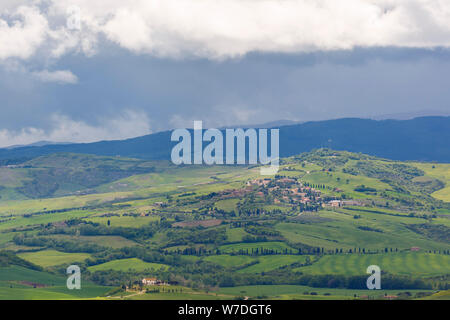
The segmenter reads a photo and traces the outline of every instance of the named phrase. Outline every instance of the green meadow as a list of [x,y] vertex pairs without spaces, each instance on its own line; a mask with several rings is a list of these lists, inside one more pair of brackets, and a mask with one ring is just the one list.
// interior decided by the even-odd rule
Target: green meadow
[[99,271],[111,270],[120,271],[128,271],[132,270],[137,271],[154,270],[167,269],[168,267],[167,265],[155,263],[148,263],[136,258],[132,258],[128,259],[122,259],[110,261],[105,263],[89,267],[88,270],[92,272]]
[[227,241],[232,242],[241,242],[243,239],[243,237],[248,235],[248,233],[242,228],[227,228],[226,233],[227,237]]
[[47,238],[61,240],[69,241],[73,241],[84,244],[95,244],[100,246],[112,248],[116,249],[126,247],[131,247],[139,245],[133,241],[120,236],[104,236],[100,235],[90,236],[83,236],[61,235],[53,235],[51,236],[47,236]]
[[[386,214],[374,213],[362,211],[336,210],[338,211],[325,211],[317,213],[317,217],[322,218],[312,222],[304,223],[283,223],[277,224],[275,228],[287,239],[294,243],[302,243],[313,246],[324,248],[328,250],[364,248],[372,250],[381,250],[387,248],[409,248],[415,246],[426,249],[433,250],[445,248],[450,248],[449,244],[435,242],[414,232],[407,228],[407,224],[418,224],[423,223],[423,219],[398,216],[393,216]],[[360,217],[357,219],[353,218],[356,216]]]
[[308,259],[314,259],[314,257],[306,255],[278,255],[276,256],[261,256],[256,259],[257,263],[248,267],[239,270],[238,273],[259,273],[271,271],[276,269],[294,264],[303,263],[307,262]]
[[43,267],[47,267],[66,264],[67,265],[73,264],[76,262],[82,262],[87,259],[91,257],[91,255],[86,253],[69,253],[61,252],[54,250],[41,250],[43,251],[21,253],[18,256],[23,259],[32,263]]
[[125,227],[134,228],[138,228],[148,224],[155,221],[159,221],[160,217],[156,216],[121,216],[103,217],[93,216],[84,220],[89,221],[95,223],[99,223],[105,225]]
[[101,286],[88,282],[82,281],[82,285],[80,290],[69,290],[66,285],[67,278],[62,276],[52,274],[45,272],[33,270],[18,266],[0,267],[0,299],[5,300],[60,300],[83,299],[95,298],[104,294],[111,289],[105,286]]
[[[347,289],[325,288],[317,288],[305,286],[293,285],[259,285],[255,286],[241,286],[219,289],[220,293],[224,294],[266,299],[302,299],[306,300],[311,299],[349,299],[362,298],[367,299],[368,297],[373,298],[383,299],[384,295],[396,295],[400,292],[397,290],[357,290]],[[430,290],[409,290],[410,293],[426,292],[430,292]]]
[[300,267],[294,270],[309,274],[329,274],[352,275],[365,275],[367,267],[371,265],[378,265],[382,271],[388,272],[392,274],[406,275],[435,276],[450,274],[450,255],[415,252],[403,252],[401,253],[367,254],[363,255],[356,254],[346,255],[328,255],[320,258],[310,266]]
[[246,265],[254,261],[256,261],[256,259],[248,256],[240,255],[229,255],[223,254],[225,255],[216,255],[206,257],[202,260],[206,261],[221,265],[221,266],[225,267],[230,268],[238,267]]
[[276,251],[281,253],[285,250],[291,250],[295,251],[295,250],[283,242],[259,242],[255,243],[241,243],[225,245],[219,247],[219,250],[224,253],[237,253],[241,250],[246,252],[248,250],[251,254],[252,249],[254,250],[258,249],[259,250],[271,250]]
[[436,164],[414,163],[415,166],[425,171],[427,176],[435,178],[440,180],[445,183],[445,187],[433,193],[432,192],[432,196],[443,201],[450,202],[450,164]]

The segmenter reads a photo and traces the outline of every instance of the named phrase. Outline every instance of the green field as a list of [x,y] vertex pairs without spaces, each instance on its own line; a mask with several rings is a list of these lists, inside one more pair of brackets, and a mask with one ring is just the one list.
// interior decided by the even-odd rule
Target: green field
[[154,270],[167,269],[168,267],[167,265],[155,263],[148,263],[136,258],[132,258],[128,259],[123,259],[110,261],[105,263],[89,267],[88,270],[92,272],[99,271],[111,270],[120,271],[130,271],[132,270],[137,271]]
[[[449,244],[437,243],[412,231],[405,226],[405,224],[416,223],[423,223],[423,219],[387,215],[362,211],[355,211],[341,210],[336,212],[330,211],[324,211],[317,214],[319,218],[312,223],[280,223],[275,227],[285,238],[294,243],[302,243],[331,250],[343,248],[344,249],[364,248],[374,250],[380,250],[386,248],[399,248],[403,249],[415,246],[426,249],[430,249],[449,248]],[[368,227],[375,231],[368,231],[360,228],[364,228]],[[354,219],[354,215],[360,215],[360,219]],[[324,218],[329,220],[320,220],[320,218]]]
[[272,256],[262,256],[257,258],[258,263],[240,270],[237,272],[244,273],[257,273],[266,272],[277,269],[281,267],[288,266],[295,263],[305,263],[309,257],[309,259],[314,259],[314,257],[303,255],[276,255]]
[[124,238],[120,236],[100,236],[102,235],[94,236],[80,236],[58,235],[48,237],[51,238],[73,241],[83,243],[95,244],[101,246],[113,248],[118,249],[118,248],[129,247],[137,246],[138,244],[131,240]]
[[247,249],[250,253],[252,249],[257,250],[255,249],[273,250],[281,253],[284,249],[296,251],[283,242],[258,242],[256,243],[241,243],[225,245],[218,248],[225,253],[233,253],[233,252],[237,253],[241,250],[246,251]]
[[245,236],[249,234],[242,228],[227,228],[226,233],[227,237],[227,241],[232,242],[238,242],[242,241],[244,236]]
[[66,277],[59,276],[39,271],[32,270],[17,266],[10,267],[0,267],[0,299],[5,300],[32,300],[37,299],[41,300],[84,299],[95,298],[108,292],[111,288],[97,285],[87,282],[82,282],[80,290],[69,290],[66,286]]
[[229,199],[227,200],[222,200],[215,203],[215,206],[219,209],[227,211],[232,211],[236,210],[236,204],[240,201],[237,199]]
[[[383,299],[384,294],[395,295],[402,291],[396,290],[357,290],[347,289],[325,288],[315,288],[306,286],[292,285],[260,285],[258,286],[242,286],[227,288],[222,288],[218,291],[224,294],[253,297],[258,298],[285,299],[350,299],[359,298],[363,296]],[[408,290],[409,292],[414,293],[428,291],[426,290]],[[318,295],[311,295],[311,293],[315,293]]]
[[209,256],[204,258],[203,260],[206,261],[221,265],[221,266],[230,268],[231,267],[239,267],[250,263],[256,259],[248,256],[240,255],[217,255],[215,256]]
[[371,265],[378,265],[382,271],[388,272],[392,274],[407,275],[411,274],[425,276],[450,275],[450,256],[448,255],[414,252],[406,253],[367,254],[363,255],[356,254],[348,255],[334,255],[324,256],[310,266],[300,267],[295,270],[310,274],[330,274],[353,275],[365,275],[367,267]]
[[450,164],[432,164],[418,163],[414,163],[415,166],[425,171],[428,176],[441,180],[445,183],[445,188],[439,190],[433,193],[432,192],[432,196],[443,201],[450,202]]
[[148,224],[155,221],[159,221],[159,216],[145,216],[143,217],[139,216],[135,217],[131,216],[122,216],[118,217],[114,216],[112,217],[92,217],[85,220],[95,223],[99,223],[105,225],[109,224],[111,226],[118,226],[123,227],[138,228]]
[[450,300],[450,290],[446,290],[448,291],[441,291],[434,294],[420,299],[421,300]]
[[176,286],[146,286],[145,288],[151,290],[149,291],[155,290],[156,292],[147,293],[143,292],[133,293],[125,292],[118,296],[114,296],[107,298],[110,300],[122,299],[127,300],[202,300],[231,299],[235,297],[232,295],[228,295],[214,291],[209,291],[194,289],[188,287]]
[[[334,172],[331,174],[321,171],[312,171],[314,172],[307,173],[302,176],[302,179],[307,182],[314,184],[325,184],[337,188],[339,188],[356,199],[368,197],[366,195],[359,192],[354,191],[355,187],[361,185],[369,185],[374,188],[378,190],[384,190],[389,189],[389,185],[380,181],[376,179],[362,176],[356,176],[340,172]],[[330,192],[326,193],[335,194]]]
[[43,250],[43,251],[23,253],[18,255],[21,258],[43,267],[47,267],[65,264],[69,265],[78,262],[82,262],[87,259],[91,257],[91,255],[86,253],[67,253],[61,252],[54,250]]
[[94,213],[89,211],[75,210],[69,210],[71,211],[54,213],[50,214],[36,215],[31,218],[26,217],[22,216],[17,216],[11,217],[6,221],[0,224],[0,231],[3,230],[28,226],[39,224],[44,224],[65,221],[69,219],[78,218],[82,218],[90,215]]

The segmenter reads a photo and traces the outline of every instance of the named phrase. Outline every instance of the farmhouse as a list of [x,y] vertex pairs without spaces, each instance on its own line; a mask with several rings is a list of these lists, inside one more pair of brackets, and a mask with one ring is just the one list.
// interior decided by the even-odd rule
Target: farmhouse
[[143,278],[142,280],[142,284],[145,285],[158,285],[158,286],[162,285],[164,286],[169,284],[165,282],[156,278]]
[[155,278],[143,278],[142,281],[143,284],[146,285],[156,285],[159,280]]
[[338,200],[332,200],[328,202],[328,205],[332,207],[341,207],[342,205],[342,201]]

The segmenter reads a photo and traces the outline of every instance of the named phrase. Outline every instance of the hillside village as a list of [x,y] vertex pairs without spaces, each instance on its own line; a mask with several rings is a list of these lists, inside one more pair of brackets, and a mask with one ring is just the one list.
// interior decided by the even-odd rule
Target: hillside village
[[[229,189],[212,194],[211,198],[215,201],[230,199],[241,199],[250,198],[250,202],[254,203],[263,202],[267,205],[274,205],[287,208],[294,212],[300,214],[305,211],[318,211],[321,207],[326,208],[326,207],[363,206],[364,202],[360,200],[342,199],[337,196],[332,196],[324,195],[320,188],[328,188],[324,185],[312,186],[306,183],[301,182],[300,179],[281,176],[276,176],[273,178],[262,178],[249,180],[245,183],[245,187],[233,189]],[[332,189],[337,193],[342,192],[339,188]]]

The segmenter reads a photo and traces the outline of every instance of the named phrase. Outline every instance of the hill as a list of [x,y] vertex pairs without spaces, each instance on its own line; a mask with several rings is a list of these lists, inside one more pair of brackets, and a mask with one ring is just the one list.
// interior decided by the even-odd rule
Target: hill
[[42,270],[42,268],[20,258],[8,251],[0,251],[0,300],[40,299],[41,300],[49,299],[53,300],[62,299],[82,299],[95,298],[105,294],[110,288],[96,285],[88,281],[84,281],[82,290],[68,290],[66,286],[66,275],[52,273]]
[[18,165],[0,168],[0,199],[11,199],[24,197],[29,198],[38,198],[71,194],[85,194],[91,192],[94,187],[107,183],[134,175],[154,172],[155,169],[153,165],[145,161],[133,159],[64,153],[60,153],[38,157]]
[[[2,169],[0,209],[0,251],[9,250],[4,259],[0,258],[0,300],[12,295],[22,298],[27,296],[60,298],[67,293],[60,280],[45,277],[65,278],[65,266],[75,262],[83,269],[83,281],[95,283],[82,297],[100,296],[109,288],[119,296],[125,294],[148,299],[159,297],[156,288],[148,288],[149,292],[137,295],[142,277],[152,277],[183,286],[184,290],[199,288],[209,292],[220,293],[226,289],[237,293],[265,285],[274,292],[281,287],[287,290],[276,295],[290,294],[294,297],[305,296],[304,292],[330,294],[333,298],[352,297],[366,294],[366,269],[369,264],[379,265],[383,273],[382,292],[371,294],[378,295],[389,292],[407,299],[422,297],[438,290],[448,290],[450,246],[449,164],[396,161],[365,154],[327,149],[320,149],[281,159],[279,174],[262,178],[257,167],[241,166],[174,166],[165,161],[152,161],[68,153],[60,153],[38,157],[22,164]],[[45,185],[45,181],[64,182],[51,196],[34,195],[31,199],[22,193],[23,199],[6,199],[8,193],[17,192],[35,178],[37,185]],[[64,192],[82,185],[89,191],[64,196]],[[123,292],[123,286],[131,286],[131,292]],[[32,276],[40,281],[29,281]]]
[[[347,150],[353,152],[360,152],[396,160],[414,160],[425,161],[450,162],[450,117],[423,117],[410,120],[394,120],[344,119],[310,122],[280,127],[280,156],[285,157],[309,151],[316,148],[327,147],[339,150]],[[32,158],[57,152],[82,153],[109,156],[117,156],[157,160],[170,159],[170,152],[173,145],[170,141],[170,130],[141,137],[119,141],[104,141],[92,143],[61,145],[49,145],[38,147],[26,147],[10,149],[0,149],[0,157],[2,164],[12,164]]]

